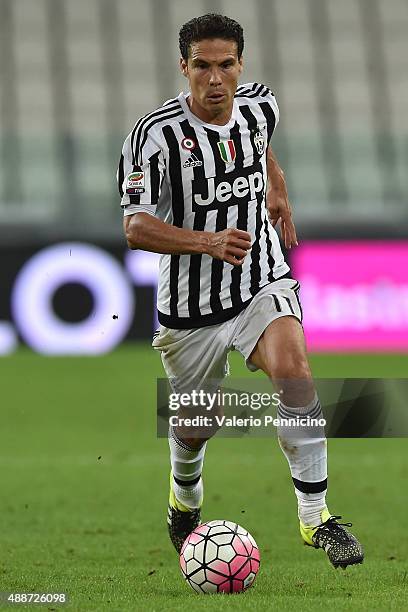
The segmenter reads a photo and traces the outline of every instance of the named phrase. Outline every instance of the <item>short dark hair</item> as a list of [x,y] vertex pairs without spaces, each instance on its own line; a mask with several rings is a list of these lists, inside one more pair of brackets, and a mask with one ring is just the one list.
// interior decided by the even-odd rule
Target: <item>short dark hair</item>
[[194,42],[198,42],[205,39],[210,39],[219,38],[227,40],[232,40],[237,43],[238,59],[242,56],[244,45],[243,27],[234,20],[228,17],[218,14],[211,13],[198,17],[192,19],[182,26],[179,33],[179,45],[181,54],[184,60],[188,59],[190,45]]

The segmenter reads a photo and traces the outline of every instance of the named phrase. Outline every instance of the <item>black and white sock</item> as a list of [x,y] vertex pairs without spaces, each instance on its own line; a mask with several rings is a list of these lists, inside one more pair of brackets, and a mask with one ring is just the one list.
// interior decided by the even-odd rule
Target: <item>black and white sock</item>
[[[289,464],[298,502],[298,514],[299,518],[305,526],[318,526],[321,522],[321,513],[326,507],[327,477],[327,442],[323,426],[318,425],[311,427],[304,425],[294,426],[279,425],[278,430],[278,437],[280,446]],[[282,419],[301,417],[309,417],[315,419],[323,418],[320,403],[316,393],[311,403],[303,407],[290,408],[281,403],[278,409],[278,417]]]
[[177,437],[173,428],[170,428],[169,435],[170,458],[173,476],[173,489],[176,499],[184,505],[190,508],[197,508],[201,506],[203,497],[203,484],[201,476],[206,447],[206,441],[197,450],[190,447]]

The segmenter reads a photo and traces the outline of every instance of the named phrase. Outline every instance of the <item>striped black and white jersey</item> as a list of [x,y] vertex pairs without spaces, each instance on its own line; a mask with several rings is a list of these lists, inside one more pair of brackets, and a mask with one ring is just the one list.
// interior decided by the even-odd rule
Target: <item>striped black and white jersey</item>
[[266,149],[279,118],[278,107],[274,96],[266,86],[255,83],[249,83],[238,87],[234,100],[232,116],[228,124],[221,126],[205,123],[191,112],[187,100],[188,94],[183,93],[139,120],[125,141],[118,169],[118,184],[125,216],[144,211],[178,227],[215,232],[228,228],[237,228],[249,232],[252,239],[252,248],[245,258],[242,266],[237,267],[204,254],[162,255],[160,261],[158,297],[159,323],[170,328],[187,329],[220,323],[233,317],[245,308],[262,287],[286,274],[290,270],[282,254],[277,234],[269,221],[265,203],[265,196],[267,180]]

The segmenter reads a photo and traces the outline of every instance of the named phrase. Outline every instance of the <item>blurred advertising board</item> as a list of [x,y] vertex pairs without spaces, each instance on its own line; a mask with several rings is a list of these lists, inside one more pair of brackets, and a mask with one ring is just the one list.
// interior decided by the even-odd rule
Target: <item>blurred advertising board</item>
[[[104,244],[98,245],[81,242],[65,242],[38,247],[0,248],[0,354],[11,353],[24,343],[37,352],[50,355],[104,354],[126,340],[150,339],[158,325],[155,307],[159,255],[140,251],[130,251],[124,246]],[[408,242],[362,241],[321,242],[307,241],[289,254],[294,277],[300,281],[306,337],[309,351],[404,351],[408,349]]]
[[40,248],[16,248],[0,249],[0,354],[12,353],[23,342],[35,351],[47,355],[89,355],[102,354],[113,349],[124,340],[146,339],[151,337],[158,324],[154,305],[157,285],[158,255],[139,251],[129,251],[125,246],[99,245],[75,242],[66,242],[44,246]]
[[301,297],[304,313],[304,325],[309,351],[392,351],[401,352],[408,349],[408,242],[396,241],[310,241],[301,245],[292,253],[292,268],[301,285]]

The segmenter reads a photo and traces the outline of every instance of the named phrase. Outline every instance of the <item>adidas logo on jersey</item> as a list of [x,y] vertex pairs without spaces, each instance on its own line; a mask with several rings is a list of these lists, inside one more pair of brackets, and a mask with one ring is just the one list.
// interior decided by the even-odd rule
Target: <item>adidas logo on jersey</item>
[[198,159],[194,154],[191,154],[190,156],[183,165],[183,168],[198,167],[203,165],[203,162]]

